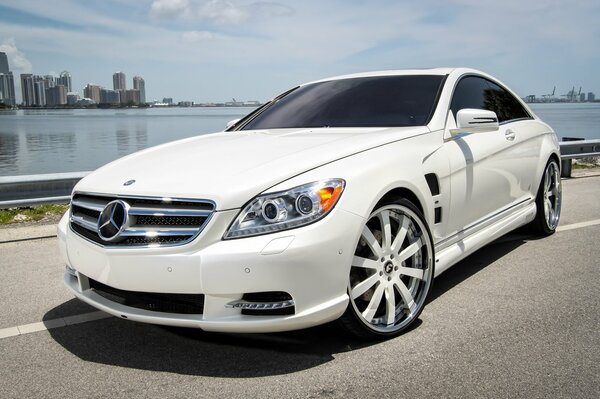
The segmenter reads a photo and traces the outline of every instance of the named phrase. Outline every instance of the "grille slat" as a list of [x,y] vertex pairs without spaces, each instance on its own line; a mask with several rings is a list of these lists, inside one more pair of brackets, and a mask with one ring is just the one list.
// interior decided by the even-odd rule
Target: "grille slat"
[[212,212],[203,210],[189,209],[183,209],[176,207],[168,207],[170,208],[162,207],[148,206],[142,207],[138,206],[134,206],[130,208],[129,213],[130,215],[159,216],[171,216],[208,217]]
[[[214,211],[215,205],[209,200],[183,200],[168,198],[149,198],[110,196],[80,193],[74,193],[71,204],[71,229],[81,236],[102,246],[122,247],[166,246],[181,245],[190,241],[200,233]],[[106,242],[98,233],[98,221],[102,212],[107,205],[114,200],[119,200],[127,204],[128,210],[127,220],[118,236]]]
[[153,227],[145,227],[147,228],[133,229],[126,229],[120,234],[124,237],[145,237],[168,236],[191,236],[195,234],[199,230],[196,228],[185,228],[169,229]]
[[84,214],[80,215],[75,215],[75,214],[71,216],[71,222],[76,224],[82,227],[92,231],[96,231],[97,229],[97,217],[95,220],[88,216]]
[[95,211],[99,213],[102,211],[109,201],[107,200],[102,200],[91,198],[79,198],[73,200],[71,204],[73,206],[87,209]]

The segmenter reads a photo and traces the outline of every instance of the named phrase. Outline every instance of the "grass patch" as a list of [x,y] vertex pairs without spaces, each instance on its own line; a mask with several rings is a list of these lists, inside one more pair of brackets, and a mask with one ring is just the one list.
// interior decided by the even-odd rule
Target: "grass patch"
[[594,164],[587,164],[573,163],[572,165],[572,169],[591,169],[600,168],[600,165]]
[[52,204],[43,205],[21,208],[12,208],[0,210],[0,225],[5,225],[17,223],[38,221],[48,217],[56,217],[63,214],[68,210],[69,206],[62,204],[60,205]]

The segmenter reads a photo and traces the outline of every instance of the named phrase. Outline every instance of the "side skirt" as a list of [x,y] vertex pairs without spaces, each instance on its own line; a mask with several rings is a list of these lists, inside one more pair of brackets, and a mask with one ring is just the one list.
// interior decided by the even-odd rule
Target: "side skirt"
[[525,206],[520,207],[509,215],[495,222],[476,232],[461,239],[455,243],[447,247],[440,250],[436,249],[436,255],[435,278],[439,275],[458,262],[482,247],[488,244],[515,229],[530,222],[534,219],[536,212],[536,205],[534,201],[530,201]]

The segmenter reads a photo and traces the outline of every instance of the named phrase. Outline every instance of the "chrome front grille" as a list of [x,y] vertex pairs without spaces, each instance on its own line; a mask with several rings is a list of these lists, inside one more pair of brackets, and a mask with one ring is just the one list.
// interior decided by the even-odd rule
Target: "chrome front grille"
[[[121,247],[136,247],[181,245],[191,241],[200,233],[210,218],[215,208],[215,204],[207,200],[185,200],[166,198],[132,197],[126,196],[107,196],[95,194],[75,193],[72,198],[71,205],[70,223],[72,230],[81,236],[102,246]],[[102,212],[113,200],[125,205],[127,209],[123,224],[118,234],[109,241],[101,237],[99,233],[99,220]]]

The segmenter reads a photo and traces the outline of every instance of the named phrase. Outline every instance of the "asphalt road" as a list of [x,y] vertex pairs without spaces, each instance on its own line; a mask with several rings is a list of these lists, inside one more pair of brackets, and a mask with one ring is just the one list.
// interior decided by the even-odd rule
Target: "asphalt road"
[[[446,398],[451,397],[600,398],[600,177],[588,177],[564,181],[562,230],[549,238],[538,239],[518,230],[479,251],[437,278],[430,300],[415,327],[398,338],[384,342],[368,343],[349,338],[334,324],[291,333],[260,335],[210,334],[195,330],[176,329],[140,324],[111,317],[83,323],[29,333],[43,319],[50,328],[59,320],[79,320],[71,317],[96,311],[76,300],[61,285],[63,269],[54,238],[0,243],[0,329],[6,336],[0,339],[0,398],[49,397],[157,397],[298,398],[335,397]],[[7,334],[19,325],[21,334]]]

